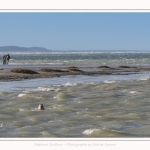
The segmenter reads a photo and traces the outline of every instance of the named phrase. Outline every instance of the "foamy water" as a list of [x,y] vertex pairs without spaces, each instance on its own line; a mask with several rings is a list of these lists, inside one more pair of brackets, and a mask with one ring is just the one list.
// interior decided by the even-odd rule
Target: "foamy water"
[[[7,82],[1,82],[0,103],[1,103],[0,108],[1,111],[0,116],[0,124],[4,123],[0,129],[0,137],[149,137],[150,133],[149,127],[150,121],[150,117],[149,113],[150,107],[149,90],[150,86],[149,73],[145,73],[143,74],[126,75],[88,76],[69,76],[57,78],[45,79],[38,79],[21,81]],[[45,110],[37,110],[39,104],[44,104]]]

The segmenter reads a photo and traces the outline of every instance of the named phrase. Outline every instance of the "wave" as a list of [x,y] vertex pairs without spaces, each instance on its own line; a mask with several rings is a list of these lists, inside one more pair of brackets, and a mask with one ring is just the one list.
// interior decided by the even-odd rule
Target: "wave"
[[24,93],[20,94],[19,93],[18,97],[23,97],[27,95]]
[[[53,87],[37,87],[39,88],[31,89],[27,89],[24,91],[22,92],[29,93],[31,92],[35,92],[44,91],[42,92],[47,91],[52,91],[59,92],[63,90],[61,88]],[[22,96],[21,94],[20,96]]]
[[97,132],[101,130],[102,129],[88,129],[82,132],[82,133],[86,135],[90,135],[94,133],[95,132]]
[[136,91],[130,91],[129,93],[133,94],[138,92]]
[[115,81],[111,80],[113,81],[105,80],[104,83],[116,83],[116,81]]
[[70,94],[62,93],[62,92],[58,94],[53,98],[56,99],[60,100],[65,99],[72,98],[74,96],[68,95]]
[[150,77],[148,76],[144,76],[146,77],[141,77],[137,79],[137,81],[144,80],[149,80]]

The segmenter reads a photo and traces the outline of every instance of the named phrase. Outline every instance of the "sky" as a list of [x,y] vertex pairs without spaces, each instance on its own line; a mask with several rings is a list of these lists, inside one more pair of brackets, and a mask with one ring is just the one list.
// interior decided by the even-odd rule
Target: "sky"
[[150,50],[150,13],[145,13],[143,12],[139,13],[133,12],[135,13],[127,12],[126,13],[120,12],[113,13],[97,12],[83,12],[85,13],[77,12],[33,12],[35,13],[27,12],[21,12],[11,13],[0,12],[0,46],[9,46],[32,47],[42,47],[46,48],[50,50],[96,50]]

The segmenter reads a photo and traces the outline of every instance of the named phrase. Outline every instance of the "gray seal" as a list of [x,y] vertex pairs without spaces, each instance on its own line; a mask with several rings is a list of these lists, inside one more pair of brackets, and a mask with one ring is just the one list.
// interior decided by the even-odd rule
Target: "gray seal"
[[44,110],[44,105],[43,104],[39,104],[38,109],[40,110]]

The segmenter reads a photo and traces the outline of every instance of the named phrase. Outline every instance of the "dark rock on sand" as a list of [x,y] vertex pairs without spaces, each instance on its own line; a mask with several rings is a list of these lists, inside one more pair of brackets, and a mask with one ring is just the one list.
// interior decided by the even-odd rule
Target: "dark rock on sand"
[[12,69],[11,72],[16,73],[30,74],[38,74],[38,72],[32,70],[26,69]]
[[98,68],[110,70],[120,70],[117,68],[112,68],[108,66],[99,66]]
[[138,67],[132,66],[120,66],[117,68],[136,68]]
[[143,71],[150,71],[150,68],[138,68],[138,70]]
[[97,68],[110,68],[112,67],[106,66],[100,66]]
[[69,66],[68,71],[72,71],[70,72],[74,71],[79,72],[84,72],[76,67],[70,67]]
[[42,68],[44,69],[40,69],[40,71],[45,72],[66,72],[66,70],[53,69],[49,68]]

